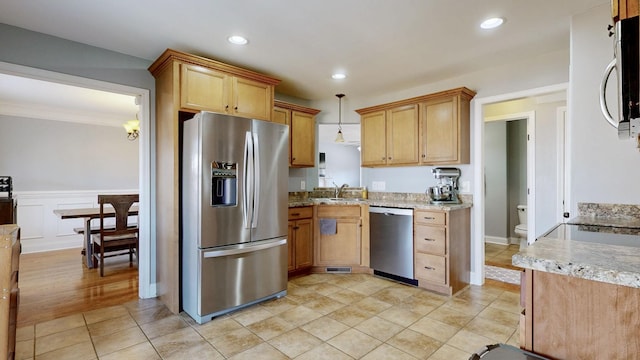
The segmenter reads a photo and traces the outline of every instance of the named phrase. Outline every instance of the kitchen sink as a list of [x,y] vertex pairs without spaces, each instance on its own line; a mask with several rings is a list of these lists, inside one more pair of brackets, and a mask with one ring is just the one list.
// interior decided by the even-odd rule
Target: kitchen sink
[[337,202],[361,202],[366,201],[366,199],[358,198],[315,198],[314,200],[320,201]]

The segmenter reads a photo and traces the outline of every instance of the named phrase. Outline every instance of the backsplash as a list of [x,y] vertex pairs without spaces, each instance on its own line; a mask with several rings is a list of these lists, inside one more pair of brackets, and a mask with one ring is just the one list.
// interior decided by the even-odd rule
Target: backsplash
[[612,217],[634,219],[640,219],[640,205],[622,204],[613,204],[591,203],[578,203],[578,210],[579,216],[604,217]]

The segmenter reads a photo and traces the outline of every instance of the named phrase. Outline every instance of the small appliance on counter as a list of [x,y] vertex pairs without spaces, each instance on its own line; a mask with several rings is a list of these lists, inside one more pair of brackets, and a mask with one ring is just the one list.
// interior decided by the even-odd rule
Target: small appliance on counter
[[16,201],[12,197],[13,188],[12,183],[12,178],[9,176],[0,176],[0,225],[5,224],[13,224],[17,223],[16,210]]
[[461,174],[460,169],[456,168],[442,167],[438,167],[431,170],[434,176],[434,177],[439,180],[438,184],[427,189],[426,194],[431,198],[430,202],[434,204],[457,204],[461,203],[458,196],[458,179]]

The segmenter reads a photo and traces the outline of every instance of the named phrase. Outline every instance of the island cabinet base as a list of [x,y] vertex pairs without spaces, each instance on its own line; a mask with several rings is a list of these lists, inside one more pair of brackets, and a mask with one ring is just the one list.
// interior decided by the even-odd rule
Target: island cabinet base
[[640,355],[640,289],[527,269],[523,286],[525,303],[525,338],[524,349],[555,359],[637,359]]

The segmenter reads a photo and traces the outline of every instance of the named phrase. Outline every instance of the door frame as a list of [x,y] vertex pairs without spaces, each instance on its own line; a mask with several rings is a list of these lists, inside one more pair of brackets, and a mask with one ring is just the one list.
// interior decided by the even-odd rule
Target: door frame
[[68,85],[134,96],[140,98],[139,109],[140,132],[138,137],[139,145],[139,156],[138,183],[140,199],[140,208],[138,221],[139,225],[139,247],[140,255],[138,259],[138,297],[143,298],[151,298],[156,296],[155,282],[152,284],[151,269],[155,267],[155,257],[151,257],[151,230],[152,218],[151,205],[152,201],[151,156],[152,135],[150,129],[150,89],[139,88],[66,74],[14,64],[4,62],[0,62],[0,72],[7,74]]
[[569,190],[570,178],[570,159],[568,155],[569,143],[570,138],[568,130],[568,125],[567,106],[558,107],[556,114],[557,124],[557,149],[563,149],[557,152],[557,194],[558,194],[556,202],[557,218],[558,223],[564,223],[569,220],[562,215],[566,212],[570,212],[570,194]]
[[484,222],[485,218],[484,209],[485,204],[484,197],[484,125],[483,106],[487,104],[506,101],[535,96],[561,91],[565,91],[567,95],[567,103],[569,98],[569,82],[563,83],[497,95],[475,98],[472,100],[473,148],[472,161],[474,176],[473,203],[472,212],[471,260],[471,266],[470,283],[476,285],[482,285],[484,282],[484,265],[485,261],[484,246],[484,239],[485,231]]
[[[528,112],[514,113],[491,117],[484,118],[483,125],[489,121],[505,121],[526,120],[527,150],[526,148],[527,158],[527,177],[526,181],[527,193],[527,243],[532,244],[535,240],[535,202],[536,198],[535,193],[535,181],[536,177],[535,156],[535,132],[536,116],[535,111],[526,111]],[[508,239],[511,240],[511,230],[510,228]]]

